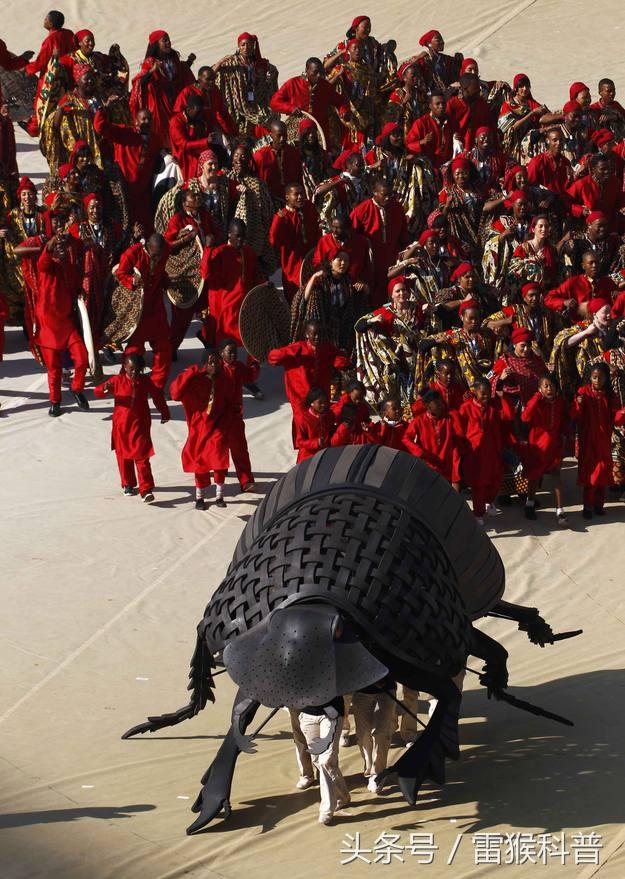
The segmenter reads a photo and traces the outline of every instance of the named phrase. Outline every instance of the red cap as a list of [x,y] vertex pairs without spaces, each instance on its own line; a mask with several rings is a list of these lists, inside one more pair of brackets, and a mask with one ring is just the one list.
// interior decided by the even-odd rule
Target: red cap
[[459,169],[462,169],[468,172],[470,172],[472,168],[472,163],[468,159],[461,157],[456,157],[451,163],[451,171],[452,173]]
[[93,32],[87,29],[81,29],[74,34],[76,46],[78,46],[81,41],[85,38],[89,36],[95,40]]
[[475,133],[475,137],[477,138],[479,136],[484,133],[493,133],[493,129],[491,127],[487,126],[481,126],[479,127],[478,127]]
[[513,330],[511,336],[511,340],[513,345],[523,342],[529,342],[534,341],[534,336],[532,332],[528,329],[524,327],[518,327]]
[[403,63],[398,70],[398,78],[403,82],[405,78],[405,75],[408,69],[412,68],[417,67],[416,61],[412,60]]
[[421,234],[418,240],[419,245],[423,246],[429,238],[438,238],[441,230],[435,229],[425,229]]
[[306,130],[312,129],[316,130],[317,126],[313,120],[305,118],[300,121],[298,132],[301,136]]
[[87,194],[83,197],[82,203],[85,211],[87,211],[89,204],[93,201],[97,201],[102,205],[102,199],[100,195],[96,193],[92,192]]
[[359,24],[366,20],[370,20],[369,16],[363,15],[359,15],[361,16],[356,16],[353,20],[351,25],[351,29],[354,30],[359,26]]
[[460,263],[454,271],[451,276],[451,281],[453,282],[457,280],[463,276],[472,272],[474,268],[471,262],[466,261]]
[[382,142],[382,140],[396,130],[401,130],[401,125],[396,122],[387,122],[383,127],[380,133],[376,138],[376,144],[380,145]]
[[26,176],[20,177],[20,179],[17,191],[17,195],[18,199],[23,191],[31,191],[36,192],[36,187],[32,180]]
[[528,201],[528,195],[524,191],[520,190],[514,190],[504,201],[504,206],[508,209],[512,208],[513,205],[516,201],[521,200]]
[[153,44],[157,42],[161,39],[168,36],[168,33],[164,30],[158,30],[153,31],[149,35],[148,40],[149,44]]
[[540,294],[542,291],[541,285],[535,282],[531,282],[524,284],[521,288],[521,294],[524,299],[531,291],[537,290]]
[[530,84],[530,80],[528,75],[524,73],[519,73],[514,76],[513,83],[513,88],[515,91],[526,81],[529,86]]
[[585,221],[588,226],[595,221],[600,220],[608,221],[608,217],[604,212],[600,211],[591,211],[586,217]]
[[580,106],[576,100],[570,100],[564,104],[563,109],[564,114],[570,113],[574,111],[580,111]]
[[436,35],[440,35],[440,31],[436,29],[432,29],[427,32],[421,37],[419,41],[419,45],[426,46],[433,40]]
[[608,129],[604,128],[600,128],[593,132],[589,137],[598,148],[615,139],[613,132]]
[[465,311],[469,309],[479,309],[480,307],[478,302],[474,299],[470,299],[462,302],[459,307],[458,311],[460,316]]
[[407,281],[405,275],[399,275],[389,280],[388,285],[388,294],[391,295],[396,286],[400,283],[406,285]]
[[478,70],[480,69],[476,60],[472,58],[464,58],[461,65],[460,70],[460,75],[464,74],[469,66],[474,66]]
[[578,94],[584,90],[590,91],[587,85],[581,82],[575,82],[570,86],[569,95],[570,99],[573,100],[577,98]]

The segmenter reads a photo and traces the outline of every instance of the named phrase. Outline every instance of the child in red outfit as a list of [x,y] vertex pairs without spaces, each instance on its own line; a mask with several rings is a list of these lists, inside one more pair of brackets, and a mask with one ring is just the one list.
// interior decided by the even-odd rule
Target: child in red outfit
[[255,490],[255,481],[252,473],[243,415],[243,386],[255,383],[260,373],[260,364],[249,357],[247,365],[237,359],[237,342],[233,339],[224,339],[220,344],[219,349],[222,360],[223,376],[227,383],[227,398],[229,410],[228,427],[228,440],[232,460],[242,491],[246,492]]
[[463,478],[472,489],[473,511],[480,524],[484,524],[484,514],[494,515],[500,511],[493,504],[502,483],[504,469],[503,465],[504,434],[499,401],[492,399],[491,385],[487,379],[480,379],[473,383],[471,397],[464,402],[460,408],[457,419],[462,436],[461,456]]
[[523,465],[525,474],[528,480],[528,489],[525,510],[526,519],[536,520],[535,497],[539,481],[546,473],[552,477],[558,525],[568,527],[568,520],[563,510],[562,489],[560,470],[565,442],[569,427],[565,403],[552,376],[545,374],[539,381],[538,390],[529,400],[521,416],[522,422],[530,427],[526,449],[523,455]]
[[404,439],[406,450],[420,458],[450,482],[456,491],[459,491],[460,485],[458,440],[452,417],[448,414],[446,405],[441,393],[433,389],[428,389],[420,396],[426,410],[417,414],[408,426]]
[[359,412],[358,407],[355,403],[348,402],[343,405],[340,417],[341,421],[330,441],[330,445],[334,447],[353,445],[363,445],[375,442],[372,432],[370,420],[363,422],[359,420]]
[[342,393],[338,401],[332,404],[331,409],[336,421],[340,419],[341,414],[344,404],[349,402],[355,404],[358,410],[357,415],[357,419],[360,424],[370,420],[370,410],[365,398],[366,394],[366,389],[363,383],[357,380],[352,380],[347,384],[345,392]]
[[[458,369],[456,363],[447,357],[433,363],[434,375],[427,387],[440,392],[450,414],[459,410],[465,398],[466,387],[457,381]],[[425,408],[421,399],[412,403],[411,407],[413,415],[423,412]]]
[[373,442],[397,450],[406,451],[404,440],[408,424],[402,417],[402,410],[399,398],[393,397],[386,397],[380,407],[381,420],[373,425],[370,432]]
[[138,477],[140,494],[145,503],[154,502],[154,482],[149,458],[155,454],[151,439],[151,420],[148,397],[152,399],[161,416],[161,424],[170,420],[170,413],[162,391],[151,379],[143,374],[145,363],[142,354],[134,353],[125,356],[121,373],[108,379],[94,389],[95,396],[101,399],[113,394],[114,402],[112,424],[111,447],[116,453],[123,491],[125,495],[134,495]]
[[612,465],[611,442],[613,427],[625,423],[625,409],[619,409],[618,403],[611,390],[609,369],[606,363],[601,362],[593,366],[590,372],[590,383],[580,387],[570,409],[571,418],[577,422],[578,442],[578,484],[583,486],[583,509],[582,514],[585,519],[590,519],[595,515],[602,516],[604,512],[605,487],[612,484]]
[[317,451],[330,445],[330,441],[335,425],[334,415],[329,409],[328,399],[325,391],[319,388],[313,388],[308,394],[306,400],[308,407],[307,411],[303,414],[298,424],[296,434],[296,446],[298,450],[297,463],[313,456]]

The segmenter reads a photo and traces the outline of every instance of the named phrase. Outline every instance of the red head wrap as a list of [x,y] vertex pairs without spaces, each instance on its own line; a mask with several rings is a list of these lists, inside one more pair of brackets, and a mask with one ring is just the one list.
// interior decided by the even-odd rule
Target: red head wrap
[[406,285],[407,283],[406,277],[404,275],[400,275],[395,277],[388,282],[388,293],[390,297],[393,291],[398,284],[402,284]]
[[528,294],[534,290],[537,290],[539,293],[542,292],[542,288],[540,284],[534,282],[530,282],[523,285],[521,289],[521,294],[524,299]]
[[570,86],[569,95],[570,99],[572,100],[576,99],[580,92],[584,90],[588,90],[589,92],[588,86],[581,82],[575,82]]
[[219,167],[219,160],[217,155],[212,149],[208,149],[201,152],[197,160],[196,173],[199,177],[202,173],[205,165],[208,161],[212,160],[216,161]]
[[363,21],[370,20],[369,16],[364,15],[360,15],[355,17],[352,22],[351,27],[352,30],[355,30]]
[[417,66],[415,61],[407,61],[400,66],[398,70],[398,78],[403,82],[405,78],[405,75],[408,69],[413,68]]
[[513,330],[511,337],[511,341],[513,345],[523,342],[529,342],[534,341],[534,337],[532,332],[528,329],[524,327],[518,327]]
[[506,171],[504,178],[504,188],[506,192],[510,192],[515,189],[517,189],[516,179],[516,175],[520,172],[524,170],[523,166],[519,165],[515,165]]
[[504,201],[504,205],[507,209],[511,209],[516,201],[521,199],[528,202],[528,197],[526,193],[521,190],[514,190]]
[[474,299],[470,299],[462,302],[459,307],[458,312],[461,316],[466,310],[471,309],[479,309],[480,307],[478,302]]
[[20,178],[20,179],[17,191],[18,200],[21,196],[22,192],[27,191],[31,191],[36,192],[36,187],[30,178],[24,176]]
[[423,246],[429,238],[438,238],[440,234],[440,230],[436,229],[425,229],[421,234],[418,240],[419,245]]
[[349,40],[348,41],[346,45],[346,50],[349,50],[349,48],[355,45],[359,45],[360,47],[361,42],[360,40],[354,37]]
[[437,29],[432,29],[427,32],[420,38],[419,43],[420,46],[426,46],[433,40],[436,35],[440,36],[440,31],[436,30]]
[[317,126],[313,120],[305,118],[299,123],[299,133],[300,137],[305,131],[312,129],[317,130]]
[[72,71],[74,82],[77,83],[84,74],[92,70],[91,65],[81,63],[77,63],[73,65]]
[[451,173],[453,174],[456,170],[461,169],[470,172],[472,168],[472,163],[468,159],[460,157],[456,157],[451,163]]
[[359,148],[355,144],[354,146],[341,152],[334,162],[332,167],[337,170],[344,171],[346,166],[346,162],[349,157],[354,154],[359,153]]
[[467,72],[467,67],[474,66],[478,71],[479,69],[478,64],[476,60],[471,58],[464,58],[461,65],[460,70],[460,76]]
[[600,220],[608,221],[608,217],[604,212],[596,210],[597,211],[592,211],[586,216],[585,221],[588,226],[595,221]]
[[524,73],[519,73],[514,76],[513,83],[513,90],[517,90],[521,86],[525,84],[530,85],[530,81],[528,75]]
[[604,128],[600,128],[592,133],[589,137],[598,148],[615,139],[615,135],[608,129]]
[[89,36],[94,40],[94,36],[93,32],[87,29],[83,29],[76,32],[74,36],[75,38],[75,43],[77,47],[83,39]]
[[610,302],[602,298],[595,297],[589,300],[587,305],[588,311],[591,315],[595,315],[598,312],[605,307],[610,307]]
[[83,201],[82,201],[85,212],[87,211],[89,205],[92,201],[96,201],[102,204],[102,199],[100,195],[96,193],[92,192],[87,194],[83,197]]
[[482,126],[478,127],[475,133],[476,138],[482,134],[487,133],[492,133],[493,131],[491,127],[487,126]]
[[580,106],[577,101],[573,100],[568,100],[563,107],[563,113],[566,114],[576,111],[580,111]]
[[69,164],[74,168],[77,158],[78,151],[84,148],[91,149],[87,141],[83,140],[76,140],[70,155]]
[[474,267],[470,262],[465,261],[460,263],[454,271],[451,276],[451,281],[454,282],[459,279],[463,276],[473,271]]
[[399,123],[395,122],[387,122],[383,127],[380,133],[376,138],[376,144],[380,145],[383,139],[387,137],[394,131],[399,130],[401,131],[401,127]]
[[[48,238],[52,237],[53,232],[52,227],[51,220],[55,217],[65,217],[65,212],[51,207],[51,209],[45,212],[43,216],[44,226],[45,233]],[[49,194],[55,198],[56,194]]]
[[168,37],[168,33],[164,30],[160,29],[154,31],[149,34],[148,41],[150,45],[156,43],[163,38]]
[[259,42],[257,35],[246,32],[242,32],[237,38],[237,45],[239,45],[242,41],[247,40],[253,41],[254,45],[255,59],[258,63],[262,58],[260,49]]

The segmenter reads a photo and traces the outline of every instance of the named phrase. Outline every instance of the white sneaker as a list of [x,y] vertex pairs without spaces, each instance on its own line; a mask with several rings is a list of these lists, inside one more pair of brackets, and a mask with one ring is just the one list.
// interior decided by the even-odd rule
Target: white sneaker
[[376,794],[380,794],[383,789],[383,785],[376,784],[376,776],[373,776],[369,779],[367,787],[369,791]]
[[333,823],[333,813],[320,813],[319,818],[319,823],[328,826]]
[[486,505],[486,515],[493,517],[501,514],[502,511],[493,503]]
[[304,790],[309,788],[313,786],[315,782],[314,778],[306,776],[301,776],[295,785],[297,789]]

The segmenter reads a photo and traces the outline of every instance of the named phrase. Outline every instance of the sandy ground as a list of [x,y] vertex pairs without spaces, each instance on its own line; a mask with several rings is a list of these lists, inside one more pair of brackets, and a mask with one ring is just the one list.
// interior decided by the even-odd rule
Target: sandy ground
[[[544,495],[538,522],[531,526],[512,508],[496,521],[492,537],[507,566],[507,599],[538,606],[558,631],[584,626],[584,636],[540,651],[507,624],[492,621],[485,627],[509,649],[512,692],[576,720],[572,730],[489,701],[470,679],[463,706],[461,763],[450,765],[445,789],[426,787],[415,810],[406,806],[395,789],[378,798],[365,791],[356,747],[342,750],[343,767],[353,790],[353,807],[329,829],[316,824],[316,791],[295,792],[296,774],[286,716],[279,713],[261,735],[257,755],[240,759],[232,796],[234,814],[193,839],[184,835],[201,777],[227,728],[233,685],[219,677],[216,704],[191,722],[148,738],[122,743],[120,733],[149,714],[173,709],[184,703],[187,669],[198,619],[224,572],[241,529],[272,481],[292,465],[288,412],[279,371],[262,370],[266,401],[246,400],[247,430],[260,494],[240,497],[229,479],[226,509],[196,513],[178,460],[186,429],[179,405],[169,425],[154,424],[157,503],[148,508],[119,494],[114,458],[109,449],[110,403],[95,401],[87,414],[69,408],[60,420],[48,420],[46,375],[26,353],[20,333],[11,329],[0,375],[0,432],[4,577],[0,684],[2,876],[12,879],[153,879],[288,875],[292,878],[368,874],[374,868],[361,860],[341,866],[346,835],[360,833],[361,849],[372,849],[381,834],[407,847],[411,834],[433,834],[435,848],[427,876],[481,877],[497,870],[497,851],[483,864],[475,854],[485,835],[516,876],[622,877],[625,873],[622,729],[625,711],[623,564],[623,504],[611,503],[605,520],[584,525],[575,513],[571,532],[555,532],[550,496]],[[414,51],[421,32],[440,26],[450,47],[478,57],[485,77],[510,79],[519,69],[531,73],[535,96],[555,108],[564,102],[569,83],[581,77],[593,87],[607,73],[625,90],[621,36],[625,23],[620,3],[610,0],[600,6],[557,0],[530,2],[424,2],[417,7],[391,0],[373,20],[378,38],[398,37],[400,59]],[[252,29],[283,78],[298,73],[307,54],[322,54],[335,44],[354,14],[375,9],[353,5],[265,2],[251,15],[249,3],[203,4],[190,14],[187,3],[111,2],[73,2],[63,5],[70,27],[92,26],[101,49],[117,39],[135,71],[150,29],[166,26],[179,50],[196,52],[199,63],[213,62],[231,49],[237,32]],[[11,50],[37,49],[42,33],[36,24],[48,7],[4,0],[2,35]],[[385,867],[383,847],[362,855],[393,876],[408,875],[423,857],[408,850]],[[40,182],[46,173],[35,144],[20,137],[19,167]],[[577,863],[583,855],[575,833],[602,835],[601,864]],[[563,832],[567,854],[549,857],[542,866],[537,833],[561,845]],[[523,856],[505,834],[534,834]],[[178,369],[197,358],[198,342],[187,340]],[[572,508],[579,509],[573,471],[566,474]]]

